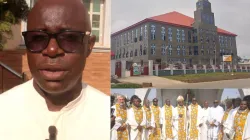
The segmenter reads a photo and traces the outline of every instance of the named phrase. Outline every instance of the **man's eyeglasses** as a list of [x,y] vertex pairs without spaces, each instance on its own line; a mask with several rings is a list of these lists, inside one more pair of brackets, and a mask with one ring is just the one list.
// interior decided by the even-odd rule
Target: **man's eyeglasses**
[[67,30],[57,33],[49,33],[44,31],[38,30],[40,31],[30,31],[22,32],[22,34],[24,38],[27,49],[32,52],[37,53],[41,52],[45,49],[46,49],[51,39],[51,38],[55,38],[57,42],[59,47],[63,50],[68,53],[73,53],[77,51],[81,46],[82,48],[83,40],[85,35],[90,35],[90,32],[84,32]]

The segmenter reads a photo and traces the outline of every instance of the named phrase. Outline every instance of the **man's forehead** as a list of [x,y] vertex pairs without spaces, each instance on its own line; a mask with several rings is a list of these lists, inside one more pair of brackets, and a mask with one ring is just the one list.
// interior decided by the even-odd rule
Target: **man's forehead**
[[37,29],[45,29],[49,28],[57,30],[58,29],[63,29],[82,30],[79,28],[83,28],[85,27],[87,22],[86,20],[90,20],[84,15],[86,15],[86,11],[84,9],[84,5],[82,8],[73,4],[68,5],[60,3],[60,4],[52,4],[45,6],[42,3],[32,9],[31,12],[28,17],[28,30]]

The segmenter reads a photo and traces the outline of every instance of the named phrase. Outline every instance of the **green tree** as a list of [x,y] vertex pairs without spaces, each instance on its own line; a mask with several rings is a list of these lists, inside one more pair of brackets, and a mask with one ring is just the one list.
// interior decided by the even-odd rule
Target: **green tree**
[[11,28],[12,25],[20,23],[21,20],[27,21],[27,15],[29,11],[29,8],[25,0],[0,0],[0,50],[2,50],[7,39],[8,39],[7,35],[8,36],[12,37],[12,33]]

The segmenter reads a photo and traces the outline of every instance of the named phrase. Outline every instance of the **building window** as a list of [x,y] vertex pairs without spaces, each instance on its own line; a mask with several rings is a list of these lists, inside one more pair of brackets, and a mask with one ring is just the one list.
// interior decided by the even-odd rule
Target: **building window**
[[133,56],[137,56],[137,49],[135,49],[135,55]]
[[152,44],[151,47],[151,55],[155,55],[156,54],[155,49],[155,44]]
[[147,25],[145,25],[144,28],[144,37],[146,40],[147,36]]
[[125,58],[125,47],[123,50],[123,58]]
[[201,55],[204,55],[204,50],[201,50]]
[[119,48],[120,44],[120,39],[118,35],[117,37],[117,45]]
[[134,40],[134,33],[132,29],[131,38],[131,44]]
[[189,46],[189,55],[192,55],[192,48],[193,47]]
[[134,42],[137,42],[138,36],[138,29],[136,29],[135,37]]
[[143,50],[143,55],[146,55],[147,53],[146,54],[147,50],[146,45]]
[[166,49],[167,49],[165,44],[163,44],[161,48],[161,53],[162,55],[166,55]]
[[103,43],[104,26],[105,16],[105,11],[104,0],[83,0],[84,3],[86,7],[87,8],[91,23],[92,29],[92,34],[96,36],[96,44],[98,45],[102,45]]
[[122,50],[120,48],[119,54],[119,58],[121,58],[122,52]]
[[151,40],[155,40],[155,34],[156,30],[155,29],[155,25],[151,25]]
[[186,31],[182,30],[182,42],[185,42],[185,32]]
[[223,53],[221,48],[220,51],[220,56],[223,56]]
[[191,43],[192,42],[191,37],[191,31],[188,31],[188,42]]
[[228,46],[227,41],[227,37],[225,37],[224,41],[225,39],[225,47],[227,47]]
[[143,54],[142,45],[140,45],[140,56]]
[[172,55],[172,45],[169,45],[168,50],[169,53],[167,54]]
[[231,47],[232,45],[232,39],[233,38],[229,37],[229,43]]
[[127,42],[127,36],[125,32],[124,37],[124,46]]
[[194,55],[198,55],[199,54],[198,51],[198,46],[194,46]]
[[170,28],[168,28],[168,41],[172,42],[172,29]]
[[119,50],[116,50],[115,58],[117,59],[119,55]]
[[123,42],[123,36],[121,34],[120,41],[120,46],[122,46]]
[[161,32],[162,36],[162,40],[166,41],[164,40],[166,40],[166,36],[165,27],[160,28],[162,29]]
[[141,27],[140,30],[140,35],[139,40],[142,41],[143,39],[143,27]]
[[184,57],[183,62],[185,65],[186,63],[186,59]]
[[177,29],[177,42],[181,42],[180,35],[180,31],[181,30]]
[[133,50],[131,50],[130,55],[130,57],[133,57]]
[[185,46],[182,46],[182,55],[185,56],[186,54]]
[[130,41],[130,33],[128,32],[127,41],[128,45]]
[[180,46],[177,46],[177,55],[180,55]]

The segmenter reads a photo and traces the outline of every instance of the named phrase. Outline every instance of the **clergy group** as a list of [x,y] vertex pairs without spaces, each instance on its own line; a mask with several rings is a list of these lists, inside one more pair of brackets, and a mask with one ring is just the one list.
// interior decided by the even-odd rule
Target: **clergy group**
[[250,124],[249,101],[244,98],[228,99],[225,102],[225,110],[220,104],[218,100],[214,100],[212,106],[209,106],[209,102],[205,101],[201,107],[197,102],[196,98],[192,98],[191,104],[185,103],[183,96],[178,96],[177,101],[177,107],[172,106],[169,99],[165,99],[165,103],[161,108],[158,104],[158,98],[153,98],[151,106],[149,100],[145,99],[142,104],[141,100],[137,95],[133,95],[130,100],[131,105],[127,107],[126,101],[126,97],[118,94],[116,103],[111,107],[113,124],[111,126],[111,140],[250,140]]

